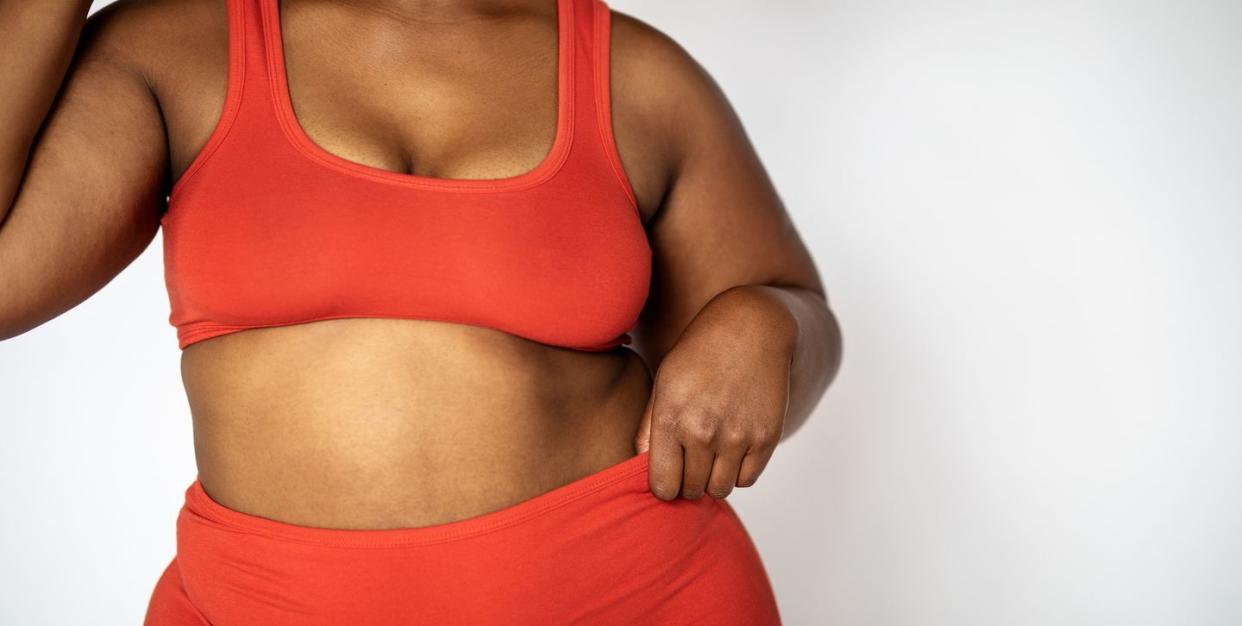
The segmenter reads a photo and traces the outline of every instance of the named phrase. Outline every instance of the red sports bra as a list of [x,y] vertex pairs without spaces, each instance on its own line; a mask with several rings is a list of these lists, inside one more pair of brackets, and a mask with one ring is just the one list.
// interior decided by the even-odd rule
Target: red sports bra
[[285,73],[278,0],[227,0],[229,39],[228,87],[223,113],[208,140],[172,190],[162,224],[166,284],[179,347],[237,331],[338,318],[367,317],[434,320],[488,327],[546,344],[590,351],[606,350],[631,341],[629,333],[647,299],[651,270],[651,251],[630,184],[618,158],[611,127],[609,80],[610,11],[603,0],[558,0],[558,120],[554,143],[542,163],[526,173],[499,179],[445,179],[394,172],[357,163],[327,152],[306,135],[292,112]]

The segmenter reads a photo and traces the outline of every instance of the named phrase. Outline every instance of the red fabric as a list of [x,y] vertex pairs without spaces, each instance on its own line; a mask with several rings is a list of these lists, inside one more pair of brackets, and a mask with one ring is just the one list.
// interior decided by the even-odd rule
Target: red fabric
[[228,89],[224,111],[206,145],[174,187],[162,224],[170,317],[181,346],[239,330],[345,317],[379,317],[436,320],[490,327],[542,343],[585,350],[604,350],[630,341],[629,333],[648,295],[652,252],[612,137],[608,69],[609,13],[602,0],[558,0],[558,120],[555,144],[542,164],[522,175],[492,180],[430,178],[393,172],[346,160],[319,148],[302,130],[290,106],[281,40],[279,0],[228,0],[230,55]]
[[292,525],[231,510],[211,499],[196,480],[189,488],[177,524],[177,555],[154,590],[145,626],[338,625],[454,624],[557,625],[697,624],[763,626],[781,623],[766,571],[746,529],[727,502],[710,498],[665,502],[652,495],[647,484],[648,453],[644,453],[508,508],[456,522],[418,528],[377,530],[326,529]]

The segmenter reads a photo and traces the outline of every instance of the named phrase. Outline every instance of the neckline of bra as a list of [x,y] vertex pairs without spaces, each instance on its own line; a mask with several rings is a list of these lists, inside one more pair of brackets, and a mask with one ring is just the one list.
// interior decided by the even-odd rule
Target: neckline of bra
[[397,172],[363,164],[331,153],[314,142],[304,130],[293,111],[286,72],[283,35],[281,31],[279,0],[261,0],[261,19],[267,57],[272,100],[281,131],[295,149],[314,162],[359,178],[410,187],[475,192],[510,190],[532,187],[551,179],[561,168],[567,159],[574,129],[574,101],[575,53],[573,0],[557,0],[557,120],[554,140],[547,154],[534,168],[523,173],[501,178],[481,179],[462,179],[434,177]]

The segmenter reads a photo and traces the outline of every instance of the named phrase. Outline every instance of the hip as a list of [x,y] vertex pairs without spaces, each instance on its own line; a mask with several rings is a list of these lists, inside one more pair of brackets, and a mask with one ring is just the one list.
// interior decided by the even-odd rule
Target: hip
[[[661,501],[647,487],[647,454],[643,453],[518,504],[463,520],[420,527],[367,530],[332,529],[289,524],[232,510],[210,499],[197,481],[189,487],[177,523],[176,576],[164,576],[152,599],[148,625],[191,623],[230,624],[452,623],[457,624],[620,624],[647,623],[780,624],[775,601],[761,558],[744,525],[727,501],[712,499]],[[196,612],[202,621],[158,621],[169,606]]]

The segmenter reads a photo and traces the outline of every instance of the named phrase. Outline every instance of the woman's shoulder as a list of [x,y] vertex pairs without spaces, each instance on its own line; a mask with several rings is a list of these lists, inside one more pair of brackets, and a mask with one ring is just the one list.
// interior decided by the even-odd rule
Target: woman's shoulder
[[675,176],[702,146],[703,142],[736,131],[739,121],[723,90],[705,66],[684,46],[667,32],[633,15],[612,9],[610,61],[614,125],[620,152],[643,155],[645,163],[627,163],[627,168],[658,168],[660,175],[648,170],[647,181],[659,181],[646,190],[635,189],[636,194],[661,199]]

